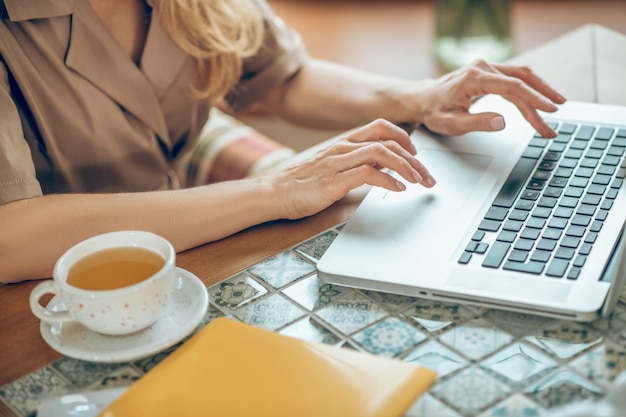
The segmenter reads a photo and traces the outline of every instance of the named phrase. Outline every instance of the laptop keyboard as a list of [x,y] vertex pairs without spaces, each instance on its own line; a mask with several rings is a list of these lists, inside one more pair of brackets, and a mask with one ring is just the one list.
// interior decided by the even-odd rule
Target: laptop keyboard
[[624,159],[626,147],[626,129],[622,128],[555,121],[550,121],[550,125],[559,133],[556,138],[546,139],[537,134],[532,139],[510,174],[458,260],[459,264],[468,264],[472,258],[478,258],[483,267],[493,269],[497,268],[557,278],[577,279],[596,241],[626,175],[626,163]]

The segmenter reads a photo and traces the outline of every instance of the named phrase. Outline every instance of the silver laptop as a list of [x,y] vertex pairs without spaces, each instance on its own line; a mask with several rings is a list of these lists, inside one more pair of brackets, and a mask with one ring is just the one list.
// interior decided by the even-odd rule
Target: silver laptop
[[587,322],[607,313],[614,307],[626,280],[626,257],[620,240],[626,217],[626,192],[622,186],[626,173],[626,107],[567,101],[557,112],[542,115],[559,132],[555,139],[542,139],[512,104],[498,96],[490,95],[478,101],[472,108],[473,112],[492,110],[504,115],[507,127],[501,132],[475,132],[457,137],[439,136],[416,130],[412,135],[420,158],[438,182],[432,190],[409,183],[405,192],[392,192],[378,187],[371,190],[317,264],[319,277],[326,282],[360,288],[511,310]]

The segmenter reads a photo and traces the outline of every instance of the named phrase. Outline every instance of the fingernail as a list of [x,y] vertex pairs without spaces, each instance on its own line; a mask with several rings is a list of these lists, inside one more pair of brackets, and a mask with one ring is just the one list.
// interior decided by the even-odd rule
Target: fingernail
[[413,172],[413,177],[416,182],[418,183],[422,183],[423,181],[423,177],[416,171]]
[[500,130],[504,129],[505,125],[504,120],[502,116],[496,116],[491,119],[490,123],[490,127],[494,130]]
[[436,183],[436,181],[433,177],[429,175],[426,180],[426,182],[429,187],[433,187]]
[[556,93],[561,103],[563,103],[567,100],[566,99],[561,93],[557,92]]
[[396,185],[398,189],[398,190],[402,191],[406,190],[406,186],[401,182],[397,180],[396,181]]

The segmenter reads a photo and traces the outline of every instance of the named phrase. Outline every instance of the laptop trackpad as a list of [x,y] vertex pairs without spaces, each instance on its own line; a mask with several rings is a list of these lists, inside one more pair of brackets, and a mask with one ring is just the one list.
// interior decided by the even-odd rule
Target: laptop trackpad
[[384,198],[385,200],[404,199],[410,196],[414,198],[411,188],[419,188],[419,198],[430,206],[437,206],[449,208],[462,208],[491,162],[492,156],[464,153],[457,153],[445,150],[427,149],[421,148],[418,152],[417,157],[433,176],[438,183],[432,188],[428,190],[420,185],[406,183],[408,192],[387,192]]

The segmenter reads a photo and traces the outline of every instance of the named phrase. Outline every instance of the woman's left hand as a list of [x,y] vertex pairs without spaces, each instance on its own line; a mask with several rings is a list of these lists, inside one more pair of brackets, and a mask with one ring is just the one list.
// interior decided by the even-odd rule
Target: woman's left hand
[[566,101],[560,94],[539,77],[529,67],[500,64],[492,64],[479,60],[473,63],[434,80],[419,93],[422,123],[430,130],[442,134],[458,135],[472,131],[493,131],[503,129],[505,121],[500,114],[490,113],[470,114],[469,109],[473,102],[488,94],[497,94],[514,104],[534,128],[544,137],[553,137],[557,134],[542,119],[537,111],[553,112],[557,110],[556,104],[561,104]]

